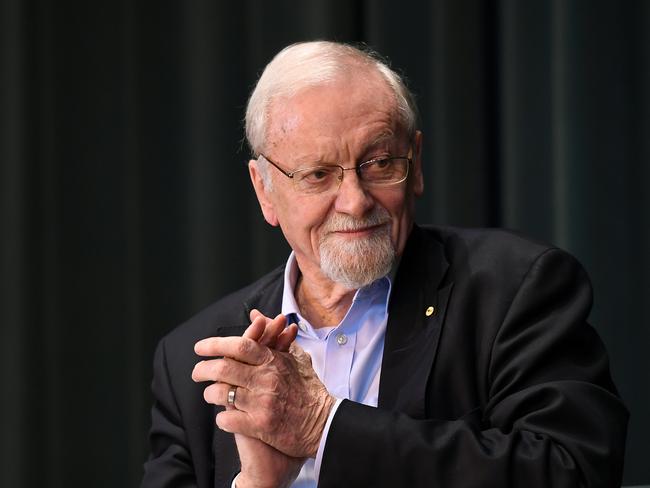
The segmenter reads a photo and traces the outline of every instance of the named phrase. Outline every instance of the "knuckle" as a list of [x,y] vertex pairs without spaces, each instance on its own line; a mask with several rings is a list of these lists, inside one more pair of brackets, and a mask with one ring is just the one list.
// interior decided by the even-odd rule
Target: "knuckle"
[[275,400],[272,396],[268,395],[265,395],[258,399],[258,404],[261,410],[266,412],[271,411],[274,407]]
[[217,379],[221,378],[228,373],[228,367],[225,360],[221,359],[220,360],[216,360],[212,362],[210,369],[211,374],[213,379]]
[[263,410],[258,417],[258,423],[261,430],[267,432],[271,431],[274,424],[274,416],[271,411],[267,410]]
[[247,356],[252,352],[253,346],[253,341],[249,339],[245,338],[244,339],[240,341],[237,345],[237,353],[242,356]]

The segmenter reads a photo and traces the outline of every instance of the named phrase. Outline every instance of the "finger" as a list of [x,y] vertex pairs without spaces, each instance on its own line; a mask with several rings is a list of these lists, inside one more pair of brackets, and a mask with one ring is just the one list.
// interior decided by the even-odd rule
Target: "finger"
[[227,358],[221,359],[215,359],[200,361],[194,367],[192,373],[192,378],[194,382],[209,381],[214,381],[236,386],[249,386],[250,380],[255,374],[255,367],[250,365]]
[[258,340],[259,344],[264,345],[274,349],[278,335],[283,331],[286,325],[286,318],[283,314],[279,314],[272,320],[267,323],[264,331],[261,338]]
[[265,328],[265,320],[262,315],[258,315],[254,320],[253,318],[251,325],[247,328],[242,337],[248,338],[258,342],[260,338],[264,332]]
[[216,415],[216,423],[219,428],[225,432],[241,434],[251,437],[258,438],[252,424],[249,414],[243,411],[234,409],[230,410],[225,410]]
[[261,316],[266,318],[260,311],[256,309],[252,309],[249,314],[250,321],[253,322],[256,318]]
[[194,349],[197,355],[202,356],[215,357],[219,356],[231,358],[244,363],[256,365],[261,364],[270,359],[272,354],[269,349],[260,345],[255,341],[246,337],[229,336],[231,337],[211,337],[200,341],[196,343]]
[[219,406],[223,406],[229,409],[235,408],[239,410],[248,412],[250,408],[251,395],[249,390],[241,386],[236,387],[234,405],[231,406],[228,402],[229,391],[233,388],[233,385],[222,383],[213,383],[204,389],[203,397],[207,403]]
[[278,351],[285,352],[289,351],[291,345],[297,336],[298,328],[296,324],[291,324],[282,331],[278,337],[274,348]]

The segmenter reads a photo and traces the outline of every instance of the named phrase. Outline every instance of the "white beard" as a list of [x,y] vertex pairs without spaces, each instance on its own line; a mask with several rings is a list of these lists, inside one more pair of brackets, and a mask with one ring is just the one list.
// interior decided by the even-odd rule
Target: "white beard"
[[[331,280],[344,286],[349,289],[359,289],[388,274],[392,268],[395,258],[395,250],[391,241],[390,228],[390,217],[387,211],[380,206],[364,219],[358,220],[342,214],[333,214],[329,221],[319,244],[320,266],[323,273]],[[350,230],[363,228],[380,224],[385,224],[367,237],[351,239],[344,239],[328,232],[337,230]]]

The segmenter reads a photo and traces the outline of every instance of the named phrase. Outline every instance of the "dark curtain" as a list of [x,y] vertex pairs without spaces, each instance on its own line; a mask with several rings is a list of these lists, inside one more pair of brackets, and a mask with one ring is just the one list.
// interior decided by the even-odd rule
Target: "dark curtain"
[[425,143],[426,194],[418,208],[419,221],[453,225],[510,227],[566,248],[581,260],[593,278],[596,301],[591,320],[608,345],[614,377],[631,412],[625,484],[650,483],[650,420],[650,324],[646,300],[650,298],[650,1],[401,0],[221,1],[138,1],[2,0],[0,15],[0,287],[0,369],[1,381],[0,487],[136,486],[147,450],[152,352],[158,337],[204,306],[285,261],[288,251],[279,232],[266,226],[249,186],[241,120],[248,93],[269,57],[290,42],[320,38],[369,43],[405,72],[420,102]]

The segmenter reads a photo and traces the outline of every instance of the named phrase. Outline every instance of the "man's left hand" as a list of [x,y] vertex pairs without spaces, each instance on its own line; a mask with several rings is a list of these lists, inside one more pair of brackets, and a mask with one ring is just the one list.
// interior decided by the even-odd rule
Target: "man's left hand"
[[217,425],[224,431],[241,434],[259,439],[291,457],[315,457],[326,421],[335,400],[328,392],[312,368],[310,356],[293,343],[289,352],[274,351],[247,337],[213,337],[198,342],[195,346],[195,352],[201,356],[223,356],[223,358],[205,360],[196,364],[191,377],[196,381],[211,381],[216,382],[206,388],[204,396],[209,403],[227,406],[228,389],[232,386],[237,386],[235,404],[236,409],[227,410],[217,414]]

